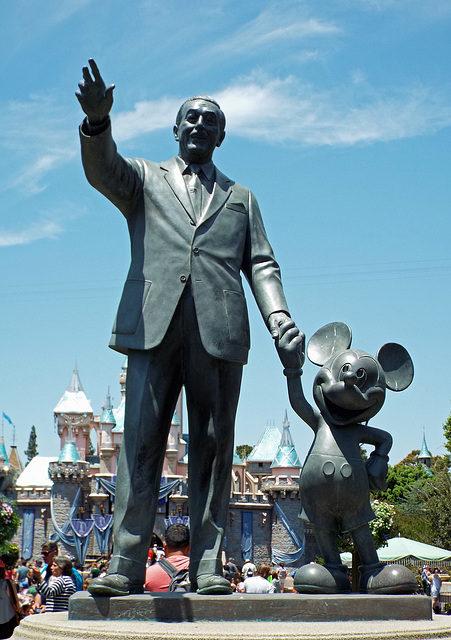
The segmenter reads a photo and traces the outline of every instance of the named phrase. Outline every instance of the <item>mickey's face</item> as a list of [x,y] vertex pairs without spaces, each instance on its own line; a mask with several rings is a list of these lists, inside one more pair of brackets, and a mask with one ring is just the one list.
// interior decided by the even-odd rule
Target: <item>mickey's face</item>
[[315,379],[313,393],[316,403],[327,422],[337,425],[344,425],[366,421],[378,413],[384,402],[385,398],[386,383],[384,373],[377,360],[365,352],[356,350],[347,350],[332,358],[322,367]]

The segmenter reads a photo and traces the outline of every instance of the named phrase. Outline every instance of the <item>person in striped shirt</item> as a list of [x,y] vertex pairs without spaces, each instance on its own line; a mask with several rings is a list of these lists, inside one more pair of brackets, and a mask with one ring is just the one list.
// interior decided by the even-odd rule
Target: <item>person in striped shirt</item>
[[45,580],[38,569],[33,569],[34,576],[37,581],[36,587],[37,591],[46,597],[46,612],[54,612],[67,611],[69,598],[76,590],[74,582],[71,576],[72,572],[72,563],[69,558],[62,556],[56,556],[53,561],[51,568],[53,579],[50,584]]

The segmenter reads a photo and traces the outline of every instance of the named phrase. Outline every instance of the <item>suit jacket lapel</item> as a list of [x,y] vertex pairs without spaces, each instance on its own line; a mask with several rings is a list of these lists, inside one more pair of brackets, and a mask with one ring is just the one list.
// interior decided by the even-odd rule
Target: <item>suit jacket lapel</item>
[[160,164],[165,179],[175,196],[177,198],[192,222],[196,222],[195,216],[190,199],[188,195],[185,183],[176,161],[175,158],[171,158],[171,159]]
[[203,223],[214,215],[224,204],[231,194],[231,187],[235,183],[216,168],[216,179],[212,196],[207,210],[203,214],[200,223]]
[[[196,224],[196,219],[183,177],[180,171],[175,158],[171,159],[160,164],[165,180],[191,220]],[[224,204],[231,194],[231,188],[234,183],[216,168],[216,179],[212,196],[208,207],[200,219],[199,224],[203,223],[216,213]]]

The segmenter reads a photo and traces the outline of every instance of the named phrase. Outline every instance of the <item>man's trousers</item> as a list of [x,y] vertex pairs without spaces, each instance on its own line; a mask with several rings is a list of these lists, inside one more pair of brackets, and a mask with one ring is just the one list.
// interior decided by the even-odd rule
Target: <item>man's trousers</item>
[[118,466],[114,512],[114,551],[109,571],[127,576],[134,585],[144,584],[146,562],[154,524],[162,469],[169,431],[178,396],[183,384],[185,388],[189,427],[188,465],[189,503],[191,550],[190,555],[190,579],[195,587],[197,576],[204,574],[222,575],[221,551],[224,532],[227,522],[233,454],[235,418],[242,376],[242,364],[213,358],[205,350],[201,341],[189,282],[161,345],[147,351],[129,350],[124,431]]

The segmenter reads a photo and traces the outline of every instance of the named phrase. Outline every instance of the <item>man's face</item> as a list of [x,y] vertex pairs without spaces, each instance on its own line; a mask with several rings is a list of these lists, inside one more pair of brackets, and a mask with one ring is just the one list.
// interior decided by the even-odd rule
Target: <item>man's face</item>
[[220,146],[224,138],[225,133],[221,128],[218,109],[213,103],[207,102],[200,99],[186,103],[183,109],[182,116],[179,124],[174,126],[174,133],[175,139],[179,144],[179,152],[181,157],[188,163],[193,162],[202,164],[210,161],[215,148]]
[[47,548],[43,548],[41,552],[41,555],[44,561],[47,565],[52,565],[53,560],[56,555],[58,555],[54,552],[50,552]]

